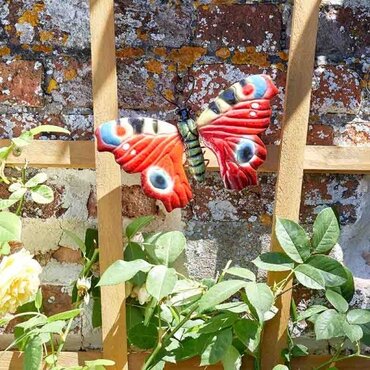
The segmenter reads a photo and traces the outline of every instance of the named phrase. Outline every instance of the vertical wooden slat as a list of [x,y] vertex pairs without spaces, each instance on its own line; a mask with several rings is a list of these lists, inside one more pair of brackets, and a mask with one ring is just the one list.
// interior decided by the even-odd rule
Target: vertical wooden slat
[[[304,163],[304,154],[307,136],[309,114],[315,51],[318,23],[320,0],[295,0],[294,5],[286,89],[284,122],[280,152],[280,159],[276,189],[274,219],[274,224],[277,217],[286,218],[298,221],[300,208]],[[281,352],[287,343],[286,338],[290,307],[291,291],[281,297],[277,303],[280,312],[273,320],[267,323],[262,345],[262,370],[271,370],[276,364],[281,363]],[[270,285],[275,281],[280,281],[286,277],[286,273],[270,273],[268,278]],[[280,251],[281,248],[273,231],[271,246],[271,251]]]
[[[90,17],[93,87],[93,103],[95,128],[104,121],[117,118],[118,112],[114,22],[114,0],[90,0]],[[115,260],[123,258],[122,240],[121,197],[121,182],[120,171],[112,156],[107,153],[99,153],[96,157],[97,202],[100,252],[100,268],[102,272]],[[115,370],[128,369],[125,312],[125,292],[124,285],[105,287],[101,288],[102,314],[103,348],[104,358],[115,361]]]

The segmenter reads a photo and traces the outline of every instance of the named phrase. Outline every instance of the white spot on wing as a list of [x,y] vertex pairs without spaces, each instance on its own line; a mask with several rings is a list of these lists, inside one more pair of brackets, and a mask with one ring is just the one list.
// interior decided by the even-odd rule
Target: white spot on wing
[[122,147],[123,150],[128,150],[130,146],[128,143],[125,143]]
[[250,113],[251,118],[252,117],[256,117],[257,115],[257,113],[253,111],[251,112]]
[[259,104],[257,103],[252,103],[251,106],[253,109],[258,109],[259,108]]

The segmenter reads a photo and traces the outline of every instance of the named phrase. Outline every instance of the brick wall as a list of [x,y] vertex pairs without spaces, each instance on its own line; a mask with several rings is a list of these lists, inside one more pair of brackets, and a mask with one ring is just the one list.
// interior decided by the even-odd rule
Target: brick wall
[[[246,74],[263,72],[272,75],[280,91],[274,102],[272,124],[264,136],[265,143],[279,144],[290,33],[291,1],[175,0],[118,0],[116,4],[116,37],[120,108],[123,115],[144,114],[170,120],[175,119],[172,109],[157,93],[159,83],[170,89],[176,63],[183,69],[192,65],[197,82],[191,102],[195,111],[199,111],[218,91]],[[91,76],[88,11],[88,0],[4,0],[0,5],[0,137],[8,138],[36,125],[50,123],[68,128],[72,132],[71,137],[51,135],[50,139],[93,140]],[[191,274],[199,277],[213,275],[229,258],[242,265],[268,247],[274,198],[275,175],[261,175],[259,185],[238,194],[224,190],[218,174],[209,174],[203,186],[193,183],[194,201],[184,210],[167,215],[153,200],[144,196],[139,186],[139,177],[123,175],[123,214],[126,218],[153,213],[157,218],[154,228],[185,230],[189,241],[186,264]],[[367,31],[370,8],[368,0],[325,0],[321,11],[308,140],[308,144],[327,145],[370,145],[369,105],[365,89],[369,86],[369,35]],[[39,209],[25,208],[24,239],[26,246],[36,254],[44,266],[43,281],[50,313],[69,307],[69,284],[80,270],[78,254],[62,230],[72,230],[82,235],[86,227],[96,225],[96,204],[94,172],[89,170],[50,170],[49,183],[56,192],[55,202]],[[312,174],[305,176],[300,221],[310,225],[315,215],[323,206],[335,206],[340,212],[343,229],[342,248],[338,254],[354,271],[358,284],[357,303],[370,307],[370,233],[368,226],[370,220],[370,178],[365,176]],[[70,347],[75,349],[99,346],[99,331],[92,331],[88,318],[84,317],[77,326]],[[5,188],[0,186],[0,194],[5,194]]]

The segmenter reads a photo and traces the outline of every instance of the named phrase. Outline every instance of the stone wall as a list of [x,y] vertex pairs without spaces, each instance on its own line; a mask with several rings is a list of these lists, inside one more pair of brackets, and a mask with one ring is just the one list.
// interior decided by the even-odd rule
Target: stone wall
[[[273,105],[274,112],[271,126],[263,137],[266,143],[279,144],[291,24],[292,1],[198,0],[118,0],[116,4],[116,37],[120,108],[123,116],[143,114],[173,121],[175,112],[157,93],[161,83],[169,97],[176,64],[183,70],[192,65],[197,82],[191,101],[194,110],[198,112],[223,88],[247,74],[264,72],[272,76],[280,92]],[[48,139],[93,140],[91,72],[88,7],[88,0],[1,0],[0,8],[0,137],[5,138],[16,136],[25,129],[48,123],[63,126],[71,131],[71,137],[50,135]],[[211,173],[203,186],[193,183],[194,199],[186,209],[168,215],[155,201],[144,196],[139,186],[139,177],[123,175],[123,215],[126,219],[142,215],[153,214],[157,216],[153,229],[183,229],[188,237],[187,265],[190,275],[201,277],[213,275],[230,259],[244,266],[261,251],[268,249],[274,198],[275,175],[261,175],[259,185],[237,193],[224,190],[218,173]],[[370,8],[368,0],[328,0],[323,2],[321,10],[308,140],[308,144],[327,145],[370,145],[369,92],[370,37],[367,31]],[[26,206],[23,237],[25,246],[35,253],[44,266],[43,281],[48,313],[54,313],[69,307],[70,283],[80,271],[79,254],[64,233],[64,228],[82,235],[87,227],[96,225],[96,203],[94,170],[60,170],[48,169],[49,183],[55,190],[55,202],[39,209]],[[370,176],[310,174],[305,176],[301,210],[301,221],[309,226],[316,215],[324,206],[335,206],[340,213],[343,228],[342,247],[337,253],[354,272],[358,285],[356,304],[370,308],[370,210]],[[100,332],[92,330],[87,316],[77,324],[70,346],[74,349],[100,346]],[[6,195],[5,187],[0,185],[0,195]],[[6,335],[0,341],[8,340]]]

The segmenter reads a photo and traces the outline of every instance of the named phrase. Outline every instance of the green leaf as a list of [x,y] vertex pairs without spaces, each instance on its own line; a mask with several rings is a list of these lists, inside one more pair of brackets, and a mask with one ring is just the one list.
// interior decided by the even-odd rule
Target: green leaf
[[170,232],[162,233],[157,237],[153,243],[144,243],[145,248],[148,253],[157,263],[169,266],[179,257],[184,250],[186,245],[186,240],[182,232],[176,231],[172,231]]
[[1,211],[0,214],[0,243],[11,241],[20,241],[21,237],[21,220],[18,216],[13,213],[5,211]]
[[307,347],[301,344],[293,344],[295,345],[291,348],[290,352],[293,358],[294,357],[302,357],[307,356],[309,355],[309,351]]
[[226,302],[228,303],[223,303],[219,305],[215,306],[215,308],[216,310],[233,312],[234,313],[241,313],[249,311],[249,309],[247,305],[245,303],[241,302]]
[[86,361],[85,360],[85,365],[90,366],[88,367],[101,366],[111,366],[115,365],[115,362],[111,360],[103,359],[96,359],[98,360]]
[[149,263],[144,260],[137,260],[128,262],[120,260],[118,260],[111,265],[103,274],[97,286],[114,285],[120,284],[125,282],[131,279],[139,271],[147,272],[153,267]]
[[159,301],[163,298],[172,293],[177,281],[177,277],[176,270],[172,268],[168,268],[162,265],[159,265],[152,268],[148,274],[147,280],[146,282],[146,286],[148,293]]
[[297,318],[297,321],[301,321],[306,319],[312,316],[320,313],[328,309],[327,307],[320,305],[313,305],[306,310],[300,313]]
[[294,271],[296,279],[297,279],[299,283],[308,288],[313,289],[325,289],[325,281],[322,275],[312,266],[305,264],[301,264],[296,267]]
[[274,301],[274,297],[273,293],[268,285],[264,283],[247,282],[245,288],[245,292],[250,305],[253,307],[257,314],[260,321],[261,322],[265,321],[265,314],[269,312],[272,309]]
[[[140,259],[145,260],[146,260],[147,257],[140,244],[130,241],[127,245],[124,252],[124,260],[127,261],[132,261]],[[138,286],[140,286],[144,284],[146,280],[146,274],[143,272],[139,271],[130,281],[133,285]]]
[[94,298],[92,310],[92,324],[93,328],[98,328],[102,326],[102,317],[101,302],[101,298]]
[[313,232],[312,243],[315,253],[327,253],[334,247],[338,240],[340,235],[340,229],[338,221],[334,212],[331,208],[326,208],[320,212],[315,221],[313,227]]
[[254,273],[248,269],[239,267],[232,267],[228,269],[224,272],[230,275],[239,277],[252,281],[256,281],[256,277]]
[[232,343],[232,330],[230,329],[219,331],[219,332],[211,337],[211,338],[208,342],[206,347],[201,355],[201,366],[210,365],[214,364],[220,361],[224,356],[226,352]]
[[28,131],[34,136],[38,134],[48,132],[57,133],[70,134],[70,131],[64,128],[58,126],[52,125],[41,125],[39,126],[34,128]]
[[306,261],[306,265],[307,264],[315,268],[323,277],[325,281],[325,287],[334,287],[343,285],[347,280],[347,274],[343,265],[339,262],[331,257],[324,255],[315,255]]
[[8,208],[19,201],[19,199],[15,198],[12,198],[8,199],[0,199],[0,210],[3,210]]
[[345,319],[344,316],[333,309],[329,309],[320,314],[317,318],[315,324],[315,332],[317,340],[334,338],[344,336],[344,333],[342,324]]
[[245,281],[237,280],[230,280],[228,281],[223,281],[211,287],[202,297],[199,301],[199,311],[202,312],[212,308],[228,299],[236,293],[242,288],[245,287],[246,283]]
[[333,290],[344,297],[345,298],[347,302],[351,302],[355,292],[355,287],[353,275],[352,273],[347,267],[343,266],[347,276],[346,282],[342,285],[337,287],[333,287],[332,290]]
[[39,337],[37,335],[36,337],[30,338],[25,348],[25,351],[24,356],[25,354],[23,369],[26,370],[40,370],[42,364],[42,360],[43,352],[42,343]]
[[339,294],[329,289],[330,290],[327,290],[325,294],[327,299],[332,305],[336,310],[342,313],[346,313],[348,311],[349,307],[349,306],[346,300]]
[[15,201],[19,201],[25,194],[27,191],[27,189],[22,187],[22,188],[19,189],[15,191],[10,195],[9,200]]
[[66,235],[70,238],[81,251],[84,256],[86,253],[86,247],[84,242],[74,233],[68,230],[63,230]]
[[240,319],[233,326],[235,333],[240,341],[244,344],[251,353],[254,353],[260,344],[262,329],[258,322],[252,320],[246,319]]
[[86,247],[86,257],[90,259],[91,259],[93,255],[96,248],[98,248],[98,230],[93,228],[88,228],[85,233],[85,241],[84,243]]
[[31,132],[27,131],[27,132],[22,133],[19,137],[11,139],[12,143],[18,148],[23,148],[27,146],[31,143],[33,139],[33,135]]
[[32,188],[31,191],[31,196],[33,200],[34,201],[39,204],[46,204],[51,203],[54,199],[54,195],[53,191],[49,186],[45,185],[39,185],[37,186]]
[[133,345],[138,347],[142,349],[150,349],[154,347],[156,343],[158,332],[156,325],[152,323],[147,326],[141,323],[131,328],[128,332],[128,336],[129,340]]
[[284,253],[276,252],[269,252],[262,254],[256,258],[253,262],[257,267],[267,271],[288,271],[294,269],[294,261],[288,256]]
[[50,333],[61,334],[63,330],[66,325],[66,322],[62,320],[58,320],[56,321],[50,322],[41,327],[42,328],[33,329],[34,332],[35,330],[38,334],[43,333]]
[[126,320],[127,330],[129,330],[140,323],[143,323],[144,317],[143,313],[143,309],[132,305],[127,303],[126,308]]
[[69,310],[64,312],[58,313],[47,318],[47,322],[52,322],[57,321],[68,320],[77,317],[82,311],[82,309],[72,309],[74,310]]
[[43,291],[39,288],[36,294],[35,299],[35,306],[38,311],[41,308],[43,300],[42,292]]
[[284,219],[277,218],[275,229],[277,238],[281,246],[287,255],[296,262],[303,263],[306,259],[310,257],[310,244],[309,239],[306,233],[302,227],[293,221]]
[[154,216],[143,216],[138,218],[137,218],[129,224],[126,228],[126,236],[130,239],[136,234],[143,228],[151,223],[155,218]]
[[360,341],[364,335],[361,326],[357,325],[349,324],[345,319],[342,323],[343,329],[345,334],[349,339],[352,343],[354,343]]
[[204,325],[203,325],[199,328],[198,333],[202,334],[206,334],[213,333],[218,331],[232,326],[234,322],[239,318],[236,314],[228,313],[224,313],[213,317],[206,321]]
[[202,335],[198,336],[192,337],[187,337],[182,340],[180,345],[175,349],[171,351],[171,354],[175,356],[176,362],[183,361],[199,355],[203,352],[206,347],[211,336],[209,335]]
[[25,187],[30,188],[31,188],[44,183],[47,179],[48,178],[47,174],[41,172],[41,173],[36,174],[35,176],[30,179],[25,183]]
[[347,314],[347,319],[350,324],[358,324],[358,325],[370,323],[370,310],[360,309],[352,309],[354,310],[350,310]]
[[239,370],[241,367],[242,362],[242,358],[239,352],[234,346],[230,346],[222,359],[223,369],[226,370]]

